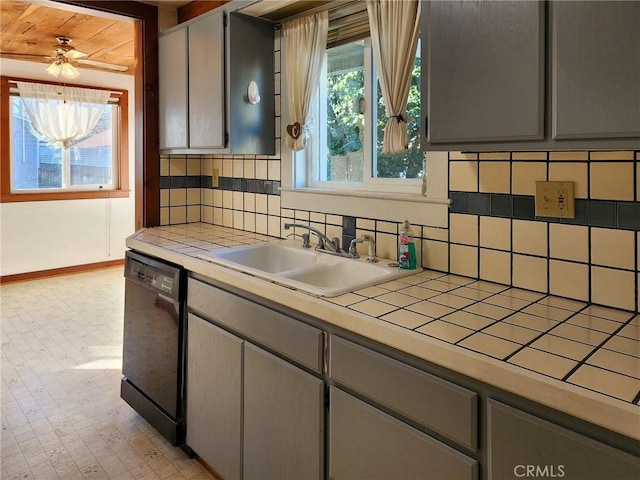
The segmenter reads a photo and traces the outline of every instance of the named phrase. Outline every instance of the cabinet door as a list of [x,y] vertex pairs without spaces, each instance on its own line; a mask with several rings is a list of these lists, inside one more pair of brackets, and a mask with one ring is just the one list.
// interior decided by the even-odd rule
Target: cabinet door
[[330,388],[329,435],[329,477],[333,480],[351,480],[362,479],[373,480],[404,479],[439,480],[472,479],[477,478],[478,465],[476,461],[439,442],[363,402],[334,387]]
[[164,35],[159,38],[159,121],[160,149],[183,148],[188,148],[187,128],[188,124],[187,75],[187,29],[183,28]]
[[583,480],[595,479],[637,480],[640,475],[640,458],[628,454],[551,423],[490,399],[488,405],[488,468],[489,478],[496,480],[521,477],[556,478]]
[[204,148],[222,148],[226,145],[224,139],[225,127],[224,84],[225,71],[224,66],[224,12],[218,11],[201,19],[189,25],[189,145],[191,149]]
[[510,1],[490,2],[461,0],[426,1],[422,15],[423,61],[427,62],[422,82],[423,112],[427,112],[427,141],[431,144],[461,142],[509,141],[540,139],[544,138],[544,2],[532,1]]
[[241,479],[241,453],[242,359],[243,341],[197,316],[191,314],[188,319],[187,382],[186,442],[201,458],[227,480]]
[[244,480],[278,479],[282,480],[321,479],[323,475],[324,403],[323,381],[247,342],[245,346],[244,368]]
[[566,2],[551,2],[552,23],[553,27],[552,35],[553,139],[636,137],[640,137],[640,1]]

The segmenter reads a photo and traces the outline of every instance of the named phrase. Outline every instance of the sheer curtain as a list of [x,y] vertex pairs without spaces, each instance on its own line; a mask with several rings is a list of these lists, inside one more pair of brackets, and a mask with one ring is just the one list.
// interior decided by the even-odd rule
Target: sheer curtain
[[388,118],[384,133],[383,152],[389,154],[407,151],[408,141],[406,125],[411,119],[406,117],[406,110],[420,27],[421,2],[414,0],[367,0],[367,5],[373,50],[377,71]]
[[283,24],[283,31],[285,55],[284,73],[288,90],[287,99],[291,124],[287,125],[286,143],[292,150],[297,151],[305,148],[308,135],[308,114],[311,101],[318,84],[325,53],[328,28],[328,12],[324,11],[292,20]]
[[92,132],[102,116],[104,106],[108,101],[110,93],[106,91],[74,87],[68,87],[50,84],[43,84],[24,82],[16,82],[19,93],[34,130],[34,134],[42,140],[67,151],[73,142],[83,139]]

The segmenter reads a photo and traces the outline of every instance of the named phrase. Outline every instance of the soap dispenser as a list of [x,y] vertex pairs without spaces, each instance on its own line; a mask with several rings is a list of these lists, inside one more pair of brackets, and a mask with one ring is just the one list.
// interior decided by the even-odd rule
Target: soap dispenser
[[407,269],[416,269],[417,267],[415,242],[412,230],[408,220],[405,220],[399,235],[398,244],[398,263],[400,268]]

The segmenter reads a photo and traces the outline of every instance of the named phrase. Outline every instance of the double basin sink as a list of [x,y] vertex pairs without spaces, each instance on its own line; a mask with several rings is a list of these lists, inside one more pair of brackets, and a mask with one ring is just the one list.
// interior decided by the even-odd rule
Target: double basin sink
[[305,249],[281,243],[262,243],[254,245],[214,250],[198,255],[198,258],[302,291],[316,296],[331,297],[395,279],[418,272],[419,270],[400,269],[390,260],[381,259],[376,263],[368,263],[365,258],[352,258],[327,254],[310,249]]

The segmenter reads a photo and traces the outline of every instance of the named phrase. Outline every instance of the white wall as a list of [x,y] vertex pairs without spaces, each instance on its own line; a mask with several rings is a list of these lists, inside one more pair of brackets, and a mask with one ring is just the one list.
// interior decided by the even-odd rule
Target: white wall
[[[131,190],[129,198],[0,203],[0,276],[121,259],[125,257],[125,238],[135,231],[135,214],[134,177],[135,167],[134,76],[102,72],[79,68],[80,76],[77,80],[78,84],[129,90],[129,182]],[[50,80],[54,78],[46,73],[44,64],[3,59],[0,62],[0,75],[38,80]],[[10,140],[3,137],[2,142]]]

